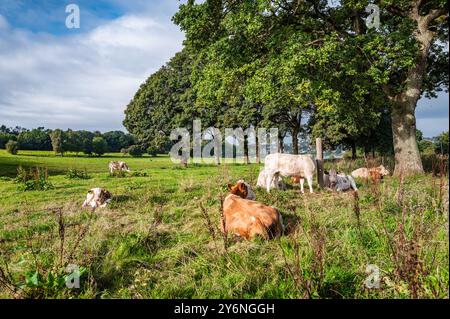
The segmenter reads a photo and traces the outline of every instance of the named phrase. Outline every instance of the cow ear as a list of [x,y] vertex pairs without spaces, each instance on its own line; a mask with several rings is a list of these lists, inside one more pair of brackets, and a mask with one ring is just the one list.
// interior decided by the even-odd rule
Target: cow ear
[[229,190],[232,190],[233,185],[229,183],[228,182],[227,186]]
[[238,187],[239,187],[239,190],[243,193],[247,192],[247,187],[244,183],[240,183]]

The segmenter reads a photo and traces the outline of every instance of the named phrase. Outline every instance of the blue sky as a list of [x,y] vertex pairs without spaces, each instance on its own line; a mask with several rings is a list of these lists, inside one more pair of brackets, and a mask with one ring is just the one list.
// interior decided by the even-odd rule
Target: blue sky
[[[29,128],[43,126],[50,128],[101,130],[122,129],[123,111],[141,83],[181,49],[184,36],[171,20],[181,1],[174,0],[0,0],[0,124],[11,126],[18,125]],[[429,138],[449,129],[448,93],[441,93],[437,99],[420,101],[417,111],[417,125]],[[79,5],[81,16],[81,29],[66,29],[65,22],[67,15],[64,8],[71,3]]]

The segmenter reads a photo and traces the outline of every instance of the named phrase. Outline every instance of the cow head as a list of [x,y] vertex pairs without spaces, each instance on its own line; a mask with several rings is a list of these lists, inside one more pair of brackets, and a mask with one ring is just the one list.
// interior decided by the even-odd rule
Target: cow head
[[250,185],[242,180],[240,180],[235,184],[237,185],[228,184],[228,188],[231,194],[233,194],[245,199],[254,200],[256,197]]
[[380,165],[377,169],[382,176],[386,176],[390,174],[389,170],[388,170],[382,165]]
[[112,196],[110,192],[106,190],[102,189],[98,197],[98,202],[100,207],[106,207],[106,204],[112,201]]
[[330,169],[328,173],[329,178],[330,188],[335,188],[337,184],[337,173],[335,169]]
[[383,177],[383,173],[382,175],[379,170],[369,170],[368,175],[369,173],[369,177],[372,181],[376,182],[380,181]]

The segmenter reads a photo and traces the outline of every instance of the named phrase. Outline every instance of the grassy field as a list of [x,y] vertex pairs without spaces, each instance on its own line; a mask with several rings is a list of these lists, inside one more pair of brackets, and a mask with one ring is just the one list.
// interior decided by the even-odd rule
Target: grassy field
[[[0,297],[11,298],[448,298],[449,266],[448,208],[445,204],[444,193],[448,192],[448,177],[419,176],[402,179],[388,177],[380,185],[358,181],[359,195],[318,190],[313,194],[300,194],[298,188],[290,186],[287,191],[274,191],[269,194],[256,188],[257,199],[280,209],[287,227],[284,235],[278,240],[239,241],[223,237],[218,230],[220,210],[220,197],[226,195],[226,184],[242,178],[255,185],[260,165],[194,165],[184,168],[174,164],[165,156],[124,159],[135,173],[121,177],[108,176],[107,162],[120,158],[121,154],[108,154],[99,158],[76,156],[55,157],[49,152],[21,152],[15,157],[0,149]],[[14,179],[19,165],[28,168],[37,166],[48,168],[49,181],[54,188],[44,191],[20,191]],[[106,208],[93,212],[80,208],[87,190],[94,187],[106,187],[115,197]],[[78,265],[81,275],[81,288],[66,288],[68,264]],[[66,176],[67,169],[75,169],[88,172],[89,179],[71,179]],[[346,161],[332,164],[348,172],[362,163]],[[375,278],[379,269],[379,287],[368,288]]]

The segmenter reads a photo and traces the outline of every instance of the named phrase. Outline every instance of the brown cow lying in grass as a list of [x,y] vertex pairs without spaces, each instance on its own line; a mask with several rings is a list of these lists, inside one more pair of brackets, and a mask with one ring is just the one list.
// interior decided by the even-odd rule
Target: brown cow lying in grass
[[103,208],[112,200],[112,194],[108,191],[104,189],[100,188],[94,188],[90,190],[89,190],[87,194],[86,199],[83,204],[82,207],[90,206],[94,209],[98,207]]
[[223,233],[231,233],[246,239],[251,239],[256,236],[260,236],[265,239],[275,238],[280,237],[283,231],[282,217],[278,210],[274,208],[253,200],[248,200],[248,195],[253,192],[248,184],[242,181],[238,181],[236,185],[228,184],[228,188],[231,192],[225,199],[223,203],[223,207],[224,223],[220,226]]

